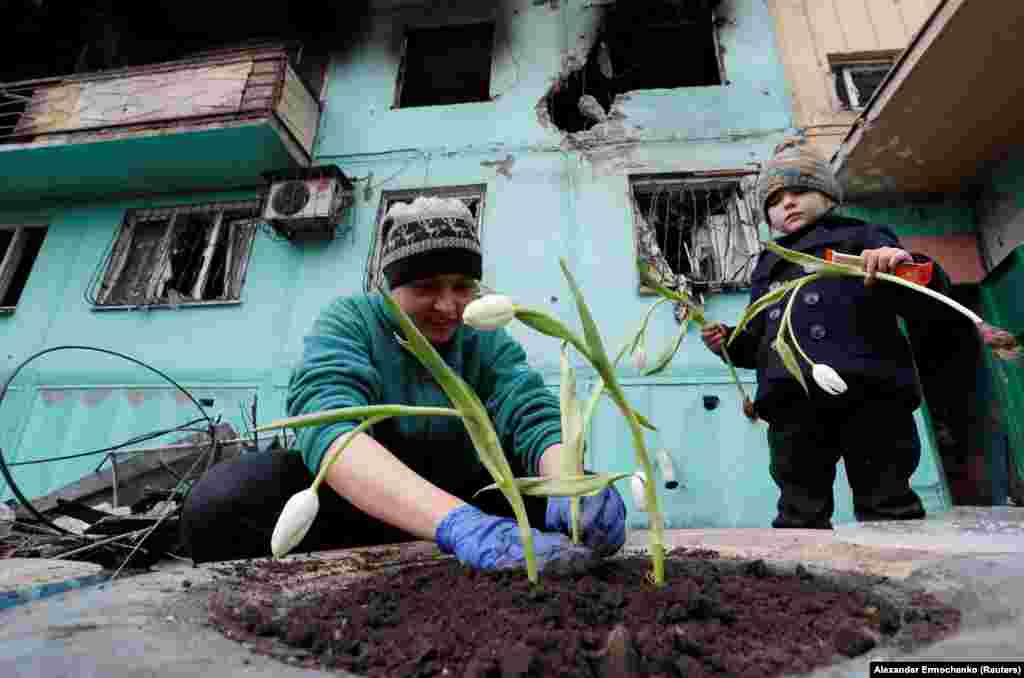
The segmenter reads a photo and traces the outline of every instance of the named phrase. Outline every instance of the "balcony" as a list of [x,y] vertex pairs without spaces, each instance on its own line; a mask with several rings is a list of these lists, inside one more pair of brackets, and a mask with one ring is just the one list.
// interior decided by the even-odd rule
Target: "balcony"
[[317,98],[296,75],[283,48],[265,47],[211,53],[200,58],[70,76],[0,84],[0,206],[48,200],[83,200],[106,197],[201,190],[223,190],[262,185],[262,172],[309,165],[320,114]]
[[1024,108],[1024,77],[1018,69],[1021,33],[1024,29],[1024,2],[983,3],[962,0],[942,0],[905,50],[852,127],[831,162],[834,169],[847,186],[847,198],[866,199],[879,195],[926,195],[970,193],[984,177],[984,172],[1012,149],[1024,147],[1024,127],[1021,123],[1021,112]]

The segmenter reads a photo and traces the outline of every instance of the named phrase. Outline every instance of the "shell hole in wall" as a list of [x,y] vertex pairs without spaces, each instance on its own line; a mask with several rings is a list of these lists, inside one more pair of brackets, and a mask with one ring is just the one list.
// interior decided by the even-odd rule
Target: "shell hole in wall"
[[721,85],[723,81],[717,41],[714,9],[718,0],[687,2],[667,0],[638,0],[612,6],[603,20],[584,66],[563,76],[546,97],[550,121],[562,131],[571,133],[587,130],[606,119],[616,96],[625,92],[637,90]]

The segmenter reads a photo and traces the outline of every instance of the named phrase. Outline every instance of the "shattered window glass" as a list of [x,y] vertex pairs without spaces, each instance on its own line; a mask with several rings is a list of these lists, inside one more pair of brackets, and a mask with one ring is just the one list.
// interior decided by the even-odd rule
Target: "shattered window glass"
[[844,108],[852,110],[859,110],[864,108],[870,100],[890,70],[892,65],[891,60],[877,63],[843,64],[836,66],[834,70],[837,95]]
[[747,192],[739,181],[701,181],[645,180],[631,180],[638,257],[652,263],[666,283],[672,286],[682,283],[697,289],[738,288],[748,287],[754,261],[759,250],[756,219],[747,201]]
[[108,259],[105,276],[93,303],[99,306],[145,306],[237,300],[254,234],[258,205],[218,209],[210,206],[140,210],[130,214]]
[[107,299],[108,305],[137,305],[146,301],[149,283],[158,261],[158,250],[167,230],[169,219],[157,219],[137,222],[131,227],[130,242],[121,267]]

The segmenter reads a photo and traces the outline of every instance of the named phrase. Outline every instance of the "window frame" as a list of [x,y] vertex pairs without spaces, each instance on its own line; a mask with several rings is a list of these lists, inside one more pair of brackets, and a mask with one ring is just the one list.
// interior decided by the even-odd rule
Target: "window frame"
[[[89,299],[93,311],[127,310],[140,308],[153,309],[233,305],[240,304],[256,234],[260,220],[260,199],[133,209],[127,211],[105,259],[101,274],[98,270]],[[217,248],[227,237],[225,260],[229,263],[224,272],[226,289],[232,285],[235,289],[230,298],[171,301],[162,296],[164,287],[170,279],[164,276],[170,264],[171,249],[178,219],[185,214],[214,214],[211,228],[215,234],[202,249],[204,260],[192,289],[202,289],[208,281]],[[111,303],[107,301],[121,282],[121,278],[133,246],[133,230],[137,224],[166,218],[166,224],[156,246],[156,259],[148,269],[144,302],[135,304]],[[224,223],[224,215],[229,212],[249,212],[250,216]],[[241,225],[250,231],[237,239],[233,238],[231,226]]]
[[372,237],[364,275],[363,288],[367,294],[376,290],[379,284],[385,287],[380,263],[384,241],[382,230],[384,219],[391,204],[395,202],[412,202],[416,197],[459,198],[472,198],[477,200],[476,221],[477,236],[483,244],[483,219],[486,207],[486,184],[467,184],[426,188],[400,189],[382,191],[374,224]]
[[[757,170],[719,170],[707,172],[640,174],[628,176],[628,191],[633,228],[633,253],[639,259],[644,253],[640,242],[642,230],[646,229],[657,233],[657,227],[648,225],[636,197],[636,189],[647,190],[651,187],[662,187],[672,190],[720,190],[731,189],[739,193],[730,199],[731,210],[736,214],[729,228],[741,228],[740,234],[746,241],[747,263],[737,268],[730,277],[723,260],[730,252],[719,252],[713,237],[709,238],[716,267],[723,271],[723,276],[712,280],[703,280],[672,270],[672,276],[687,293],[698,291],[716,292],[723,290],[736,291],[749,290],[751,286],[750,277],[761,249],[759,229],[762,220],[756,204],[755,189]],[[640,296],[651,296],[657,294],[637,278],[637,291]],[[689,243],[693,246],[695,233],[708,231],[708,221],[699,229],[691,229]],[[656,241],[663,265],[671,271],[671,266]],[[677,287],[672,281],[666,281],[668,287]],[[747,271],[737,278],[744,266]]]
[[[13,232],[11,240],[0,257],[0,304],[6,295],[21,263],[21,258],[24,254],[26,231],[34,229],[44,231],[40,251],[48,234],[48,224],[28,224],[10,225],[0,224],[0,230]],[[14,313],[28,285],[27,278],[17,301],[14,306],[0,306],[0,315],[9,315]],[[38,259],[39,252],[37,252],[29,272],[29,279]]]
[[[495,51],[497,44],[498,27],[496,22],[492,20],[482,20],[462,23],[434,25],[411,25],[404,27],[394,96],[391,108],[395,110],[400,110],[426,108],[434,106],[446,106],[493,102],[493,95],[491,91],[494,85]],[[416,32],[423,32],[449,30],[463,28],[478,28],[488,25],[491,29],[491,46],[488,67],[488,90],[486,98],[456,103],[434,103],[428,104],[402,105],[402,99],[408,75],[409,48],[410,34]]]
[[[864,110],[878,88],[868,97],[862,101],[853,77],[856,72],[884,72],[882,80],[895,66],[901,50],[882,50],[880,51],[836,54],[829,54],[828,59],[833,83],[832,94],[839,110],[858,112]],[[846,103],[844,103],[839,91],[840,85],[846,95]]]

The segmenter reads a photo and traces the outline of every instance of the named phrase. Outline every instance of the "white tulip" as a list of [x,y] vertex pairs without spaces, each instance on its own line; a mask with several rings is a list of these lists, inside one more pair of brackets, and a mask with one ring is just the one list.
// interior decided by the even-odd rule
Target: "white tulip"
[[631,490],[635,509],[640,512],[647,512],[646,485],[646,475],[641,471],[636,471],[630,479]]
[[506,326],[515,316],[515,306],[508,296],[492,294],[484,296],[475,300],[466,306],[463,315],[464,322],[470,326],[482,330],[493,330]]
[[297,546],[308,532],[318,513],[319,507],[319,501],[317,493],[312,489],[306,489],[295,494],[288,500],[279,517],[272,534],[271,541],[272,554],[277,558],[281,558]]
[[812,368],[812,376],[816,383],[827,393],[831,395],[837,395],[847,391],[847,385],[837,372],[830,366],[823,364],[814,364]]
[[647,365],[647,354],[644,348],[640,345],[632,355],[632,361],[634,366],[638,371],[644,369]]

